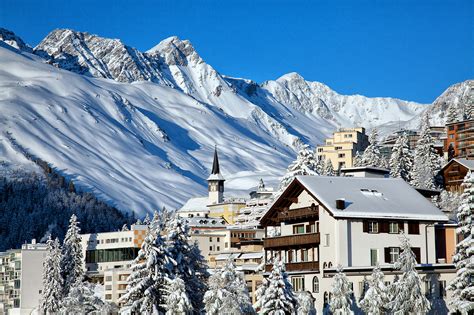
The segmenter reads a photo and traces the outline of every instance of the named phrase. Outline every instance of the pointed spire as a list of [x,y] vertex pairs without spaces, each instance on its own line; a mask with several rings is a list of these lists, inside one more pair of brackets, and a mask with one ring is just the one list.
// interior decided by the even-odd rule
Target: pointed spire
[[217,144],[215,147],[214,156],[213,165],[211,174],[218,174],[220,173],[218,157],[217,148]]

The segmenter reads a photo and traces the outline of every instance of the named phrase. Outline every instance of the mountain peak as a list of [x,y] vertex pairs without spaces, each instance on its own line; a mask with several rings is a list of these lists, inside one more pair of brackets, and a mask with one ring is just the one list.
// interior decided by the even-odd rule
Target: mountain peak
[[160,55],[164,57],[167,64],[172,65],[177,65],[186,66],[188,61],[187,59],[190,58],[194,59],[196,61],[200,61],[201,59],[197,53],[193,46],[189,40],[182,40],[176,36],[172,36],[160,42],[160,43],[149,50],[145,53],[152,55]]
[[3,28],[0,27],[0,41],[4,42],[10,46],[22,51],[32,52],[32,48],[29,46],[19,37],[13,32],[7,29]]
[[280,77],[276,80],[277,82],[288,81],[305,81],[305,80],[299,73],[295,72],[292,72],[285,74]]

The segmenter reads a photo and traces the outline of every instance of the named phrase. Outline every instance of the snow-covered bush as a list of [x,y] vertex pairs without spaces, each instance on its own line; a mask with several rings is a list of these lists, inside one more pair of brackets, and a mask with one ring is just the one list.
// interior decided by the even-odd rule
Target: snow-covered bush
[[297,311],[297,315],[316,315],[315,302],[315,300],[310,292],[305,291],[297,294],[297,300],[298,304]]
[[386,310],[386,306],[389,300],[387,292],[387,288],[384,283],[384,275],[379,266],[377,265],[373,270],[371,277],[369,281],[369,287],[365,293],[364,298],[359,302],[360,308],[368,315],[380,315],[385,314]]

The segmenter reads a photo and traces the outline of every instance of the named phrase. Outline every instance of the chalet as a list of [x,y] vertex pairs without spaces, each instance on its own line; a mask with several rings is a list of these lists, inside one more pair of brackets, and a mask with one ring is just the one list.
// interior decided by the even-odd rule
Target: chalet
[[461,185],[465,177],[469,171],[474,171],[474,160],[470,160],[462,158],[452,158],[440,171],[440,175],[442,176],[445,189],[449,191],[456,191],[458,192],[463,191]]
[[448,222],[448,218],[415,190],[401,179],[380,178],[308,176],[297,176],[276,200],[270,206],[268,211],[261,219],[261,224],[265,229],[264,247],[265,271],[270,272],[273,257],[283,260],[295,291],[310,291],[316,299],[317,307],[321,312],[329,299],[329,294],[333,276],[337,265],[341,264],[353,285],[354,294],[357,299],[362,296],[365,286],[364,277],[369,276],[374,266],[378,263],[386,274],[386,281],[392,281],[397,273],[393,266],[400,253],[400,232],[404,231],[408,237],[426,283],[426,289],[433,298],[442,299],[445,294],[446,283],[454,276],[454,265],[438,264],[436,260],[435,231],[435,223]]

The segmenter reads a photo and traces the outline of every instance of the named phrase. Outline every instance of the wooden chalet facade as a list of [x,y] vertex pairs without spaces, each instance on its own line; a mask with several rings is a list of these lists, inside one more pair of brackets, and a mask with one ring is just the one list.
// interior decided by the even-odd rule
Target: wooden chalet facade
[[454,158],[449,161],[440,171],[440,175],[442,176],[444,188],[448,191],[457,192],[463,192],[462,186],[461,186],[465,177],[469,171],[474,171],[474,160],[469,160],[461,158]]

